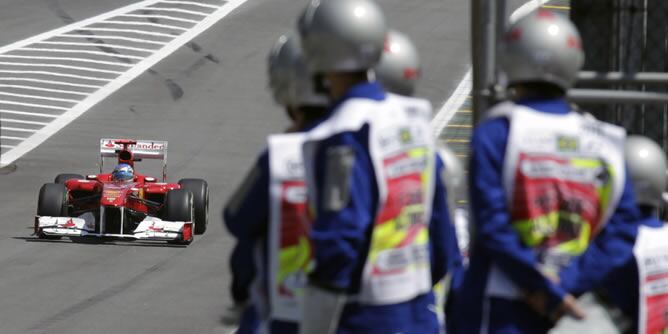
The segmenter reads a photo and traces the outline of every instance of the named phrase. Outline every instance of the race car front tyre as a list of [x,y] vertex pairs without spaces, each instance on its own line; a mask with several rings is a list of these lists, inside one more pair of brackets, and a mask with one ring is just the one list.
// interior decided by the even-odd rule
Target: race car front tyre
[[[174,221],[193,222],[194,211],[193,206],[193,197],[191,191],[184,189],[177,189],[171,190],[166,194],[164,205],[165,220]],[[192,234],[188,240],[179,240],[172,243],[180,244],[190,244],[193,240]]]
[[61,184],[65,184],[66,181],[72,179],[84,179],[84,177],[82,175],[78,174],[64,173],[66,174],[59,174],[55,177],[54,182],[54,183]]
[[[67,189],[63,184],[47,183],[42,186],[39,193],[37,212],[37,215],[42,216],[47,216],[56,217],[63,216],[67,211]],[[38,234],[38,237],[44,239],[60,239],[60,236],[49,236],[42,234]]]
[[208,224],[209,196],[208,184],[205,180],[201,179],[187,178],[189,179],[183,179],[178,182],[182,189],[189,190],[193,195],[193,199],[195,230],[195,234],[201,235],[205,233]]

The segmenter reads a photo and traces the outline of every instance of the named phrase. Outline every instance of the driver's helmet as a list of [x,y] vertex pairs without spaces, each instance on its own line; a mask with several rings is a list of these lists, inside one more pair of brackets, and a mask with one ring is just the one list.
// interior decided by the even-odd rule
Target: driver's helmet
[[122,163],[123,164],[118,164],[114,169],[112,173],[112,180],[115,181],[121,181],[125,182],[133,180],[134,176],[134,171],[132,167],[128,164]]

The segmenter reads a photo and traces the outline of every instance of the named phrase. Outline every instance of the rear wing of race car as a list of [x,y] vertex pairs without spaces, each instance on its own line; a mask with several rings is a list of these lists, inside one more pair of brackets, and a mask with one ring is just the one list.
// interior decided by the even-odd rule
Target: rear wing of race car
[[103,173],[103,168],[104,158],[114,158],[118,157],[120,162],[122,158],[119,154],[125,150],[131,152],[131,160],[136,161],[143,159],[162,159],[163,163],[163,182],[167,181],[166,180],[167,150],[168,145],[167,141],[144,140],[124,139],[114,139],[104,138],[100,140],[100,157],[99,159],[100,173]]

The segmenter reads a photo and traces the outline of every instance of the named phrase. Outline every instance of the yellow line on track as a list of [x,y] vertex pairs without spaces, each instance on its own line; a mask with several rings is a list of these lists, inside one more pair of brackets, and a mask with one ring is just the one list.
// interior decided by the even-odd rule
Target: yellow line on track
[[446,142],[449,143],[469,143],[469,140],[467,139],[446,139]]
[[464,124],[450,124],[445,127],[454,128],[472,128],[472,125]]
[[570,10],[570,6],[566,6],[550,5],[543,5],[542,8],[548,9],[565,10]]

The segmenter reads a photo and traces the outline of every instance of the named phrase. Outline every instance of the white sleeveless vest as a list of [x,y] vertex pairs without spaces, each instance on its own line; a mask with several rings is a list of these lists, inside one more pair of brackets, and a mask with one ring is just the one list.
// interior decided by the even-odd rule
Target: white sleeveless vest
[[666,333],[668,328],[668,226],[656,227],[640,226],[634,249],[634,254],[638,265],[639,281],[639,299],[638,332],[643,334]]
[[[615,210],[623,191],[625,176],[623,150],[626,132],[621,128],[572,112],[566,115],[557,115],[540,112],[508,102],[501,104],[490,110],[488,117],[505,117],[509,119],[510,128],[503,169],[503,180],[512,225],[525,245],[536,250],[542,271],[556,275],[574,257],[583,253],[591,240],[604,226]],[[518,294],[517,288],[497,267],[493,265],[488,286],[488,294],[497,297],[516,298]]]
[[[428,226],[431,213],[435,172],[434,143],[430,127],[431,107],[427,101],[389,94],[385,100],[351,99],[339,107],[331,118],[308,133],[308,140],[304,147],[305,169],[310,190],[314,184],[314,171],[308,162],[312,161],[319,141],[342,132],[359,130],[365,125],[369,125],[369,153],[374,167],[379,195],[378,211],[375,215],[370,247],[362,275],[360,293],[355,299],[364,304],[384,305],[408,301],[431,290],[431,276]],[[309,201],[314,204],[318,200],[314,192],[309,192]]]
[[268,235],[269,244],[268,261],[268,284],[271,304],[269,318],[286,321],[298,321],[301,314],[299,302],[299,296],[306,282],[305,270],[311,261],[312,253],[308,234],[310,230],[310,221],[307,215],[306,204],[306,189],[305,185],[302,155],[302,146],[305,137],[303,133],[271,135],[268,140],[269,164],[270,221]]

